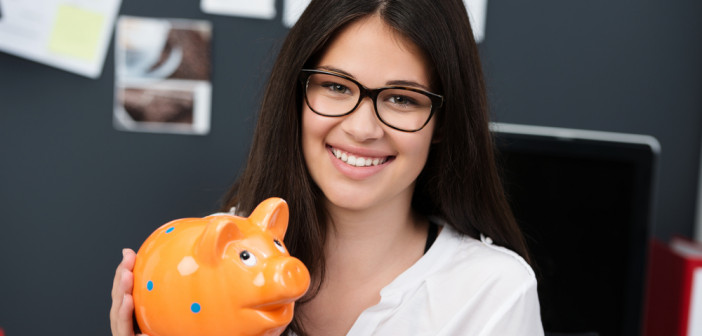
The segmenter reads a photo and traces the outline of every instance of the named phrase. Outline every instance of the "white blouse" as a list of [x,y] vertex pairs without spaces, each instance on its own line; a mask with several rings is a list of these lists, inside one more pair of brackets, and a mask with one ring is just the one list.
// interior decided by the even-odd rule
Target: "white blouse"
[[543,335],[537,291],[537,283],[532,269],[520,256],[508,249],[492,244],[491,238],[483,237],[479,240],[461,235],[448,225],[443,225],[443,229],[427,253],[380,292],[382,300],[376,305],[368,308],[357,319],[347,335],[352,336],[387,335],[467,335],[476,336]]

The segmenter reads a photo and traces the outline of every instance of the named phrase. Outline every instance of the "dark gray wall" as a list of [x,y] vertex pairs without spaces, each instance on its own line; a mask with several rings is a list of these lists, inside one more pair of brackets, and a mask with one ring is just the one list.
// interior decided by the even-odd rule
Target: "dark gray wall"
[[646,134],[656,137],[662,146],[659,168],[659,175],[654,232],[659,238],[666,239],[675,233],[692,237],[699,168],[700,144],[702,137],[702,3],[696,0],[678,1],[650,0],[608,1],[489,1],[486,41],[482,44],[484,65],[490,86],[494,120],[504,122]]
[[[123,0],[121,14],[143,16],[205,19],[213,21],[213,123],[210,135],[202,137],[119,132],[112,128],[114,54],[111,46],[102,76],[94,81],[0,52],[0,304],[0,325],[8,335],[107,335],[111,280],[123,246],[136,249],[155,227],[171,219],[209,214],[217,207],[219,199],[236,176],[247,150],[260,90],[278,46],[286,31],[278,19],[272,21],[205,15],[199,9],[199,1],[180,2]],[[673,234],[692,235],[702,124],[702,4],[696,0],[680,1],[494,1],[489,1],[486,38],[481,47],[496,121],[647,134],[657,137],[662,145],[655,234],[664,239]]]

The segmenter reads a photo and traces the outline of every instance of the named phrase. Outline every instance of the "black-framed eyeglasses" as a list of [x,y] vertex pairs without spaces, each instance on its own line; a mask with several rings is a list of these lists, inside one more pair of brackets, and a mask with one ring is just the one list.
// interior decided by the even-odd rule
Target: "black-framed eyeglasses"
[[397,130],[407,132],[417,132],[426,126],[437,109],[443,105],[443,96],[412,87],[392,86],[371,89],[367,88],[355,80],[339,73],[313,69],[302,69],[300,79],[303,85],[305,102],[312,111],[322,116],[335,117],[345,116],[353,112],[359,105],[363,98],[370,97],[373,102],[375,113],[379,120],[386,125]]

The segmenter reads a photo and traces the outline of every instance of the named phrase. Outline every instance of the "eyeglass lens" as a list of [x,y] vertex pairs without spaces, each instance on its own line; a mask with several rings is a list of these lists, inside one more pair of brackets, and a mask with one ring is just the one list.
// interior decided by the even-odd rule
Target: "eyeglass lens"
[[[421,129],[431,115],[432,102],[429,97],[421,93],[405,89],[391,88],[380,91],[376,99],[375,104],[379,118],[388,125],[404,130],[411,131]],[[309,76],[306,89],[307,101],[311,109],[320,114],[328,116],[339,116],[347,114],[355,108],[360,100],[361,89],[355,82],[335,75],[315,73]]]

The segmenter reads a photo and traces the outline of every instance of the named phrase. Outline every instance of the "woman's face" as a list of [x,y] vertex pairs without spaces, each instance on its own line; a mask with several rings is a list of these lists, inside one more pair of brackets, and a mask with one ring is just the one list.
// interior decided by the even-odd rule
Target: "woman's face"
[[[303,102],[302,123],[302,139],[304,156],[309,172],[326,197],[328,206],[351,210],[362,210],[374,208],[385,208],[391,204],[409,206],[417,177],[426,163],[434,127],[434,117],[422,130],[411,133],[395,130],[385,125],[376,117],[372,100],[364,98],[354,112],[342,117],[329,117],[317,115]],[[392,85],[408,86],[429,91],[430,75],[426,61],[418,47],[388,26],[378,16],[370,16],[344,28],[329,45],[316,68],[346,74],[370,89]],[[370,165],[358,166],[360,161]]]

